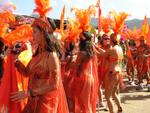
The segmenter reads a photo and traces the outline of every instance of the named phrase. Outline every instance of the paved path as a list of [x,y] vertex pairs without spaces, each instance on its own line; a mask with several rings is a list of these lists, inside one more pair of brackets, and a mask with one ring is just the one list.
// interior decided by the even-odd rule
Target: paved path
[[[150,113],[150,92],[147,92],[147,88],[144,88],[144,90],[138,91],[136,89],[137,86],[132,86],[128,85],[126,89],[123,92],[122,90],[121,96],[121,100],[123,107],[124,112],[122,113]],[[101,110],[96,113],[109,113],[108,111],[104,111],[103,109],[99,109]],[[116,108],[116,113],[117,113],[117,109]],[[115,103],[114,105],[116,106]]]

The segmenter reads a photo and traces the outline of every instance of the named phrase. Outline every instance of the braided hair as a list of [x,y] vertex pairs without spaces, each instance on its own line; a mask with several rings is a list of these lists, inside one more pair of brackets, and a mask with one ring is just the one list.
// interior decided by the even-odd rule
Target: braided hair
[[[0,58],[0,78],[1,80],[3,75],[4,69],[4,65],[3,67],[4,63],[4,60],[1,56]],[[0,39],[0,55],[4,54],[3,53],[3,48],[4,44]]]

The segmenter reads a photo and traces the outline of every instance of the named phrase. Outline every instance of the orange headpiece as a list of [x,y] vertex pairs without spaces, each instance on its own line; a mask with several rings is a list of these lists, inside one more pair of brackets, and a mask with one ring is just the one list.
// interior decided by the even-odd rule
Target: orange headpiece
[[35,19],[35,20],[32,25],[32,26],[36,26],[40,27],[43,31],[50,33],[52,33],[55,29],[55,25],[52,23],[55,23],[51,20],[48,21],[47,17],[46,16],[46,15],[48,12],[49,11],[53,8],[50,7],[50,0],[35,0],[36,8],[35,10],[34,8],[34,12],[37,12],[40,16],[40,18]]
[[112,14],[114,17],[114,22],[112,28],[113,26],[113,31],[116,33],[121,33],[124,27],[124,23],[126,18],[127,18],[128,14],[127,14],[124,12],[122,12],[118,14],[114,11],[113,10]]
[[112,26],[112,21],[110,17],[104,18],[105,17],[101,17],[101,22],[100,23],[103,30],[106,34],[109,32],[110,32],[111,24]]
[[72,10],[75,10],[75,14],[77,22],[81,23],[80,24],[80,29],[83,31],[89,31],[91,28],[90,23],[92,14],[93,15],[95,15],[96,9],[95,11],[95,6],[89,6],[89,8],[87,9],[79,9],[75,8]]

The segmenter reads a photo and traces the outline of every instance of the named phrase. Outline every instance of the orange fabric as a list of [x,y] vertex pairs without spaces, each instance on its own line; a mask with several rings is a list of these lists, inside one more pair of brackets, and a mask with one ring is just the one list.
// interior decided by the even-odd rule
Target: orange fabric
[[[76,70],[76,72],[74,74],[74,82],[72,88],[73,88],[73,92],[72,93],[74,94],[75,98],[75,113],[80,113],[82,111],[84,113],[96,113],[96,102],[98,95],[98,84],[97,67],[97,60],[94,56],[93,58],[87,59],[83,62],[82,63],[80,69],[81,70],[80,73],[79,78],[77,75],[77,71],[79,71],[80,70]],[[79,55],[78,57],[80,57]]]
[[144,52],[150,49],[147,45],[143,45],[145,46],[139,46],[137,50],[138,52],[137,61],[136,66],[137,64],[137,69],[139,78],[141,78],[142,80],[143,75],[147,73],[149,70],[149,63],[150,65],[149,60],[150,58],[148,57],[144,57],[144,54],[148,54],[150,53],[146,53]]
[[8,113],[21,113],[21,107],[19,103],[12,102],[10,99],[10,96],[11,92],[15,92],[18,91],[17,82],[17,75],[14,64],[14,57],[12,53],[10,53],[8,57],[5,59],[4,68],[4,75],[2,80],[2,84],[0,86],[0,112],[3,106],[4,107],[4,111],[3,113],[7,112],[8,110]]
[[[31,96],[28,101],[28,102],[23,111],[23,113],[62,113],[63,110],[63,113],[68,113],[68,110],[65,96],[64,89],[62,83],[59,64],[59,61],[57,57],[56,57],[55,61],[56,60],[58,64],[56,65],[58,73],[59,74],[55,75],[54,68],[56,66],[52,67],[52,62],[56,62],[51,60],[51,55],[49,54],[54,54],[54,53],[50,53],[45,51],[45,52],[40,53],[40,55],[33,57],[26,69],[30,76],[29,77],[29,84],[28,88],[32,91],[34,95],[38,95],[37,96],[33,98]],[[48,85],[49,87],[55,85],[55,79],[57,79],[59,84],[58,89],[55,89],[50,91],[46,89],[42,89],[45,88],[43,87]],[[57,56],[56,53],[55,54],[55,56]],[[54,66],[54,63],[53,64]]]

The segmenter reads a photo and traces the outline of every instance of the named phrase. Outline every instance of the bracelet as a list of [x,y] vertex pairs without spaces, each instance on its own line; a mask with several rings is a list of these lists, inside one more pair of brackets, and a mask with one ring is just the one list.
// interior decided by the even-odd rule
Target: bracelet
[[15,62],[18,62],[19,61],[18,57],[16,60],[15,58]]

